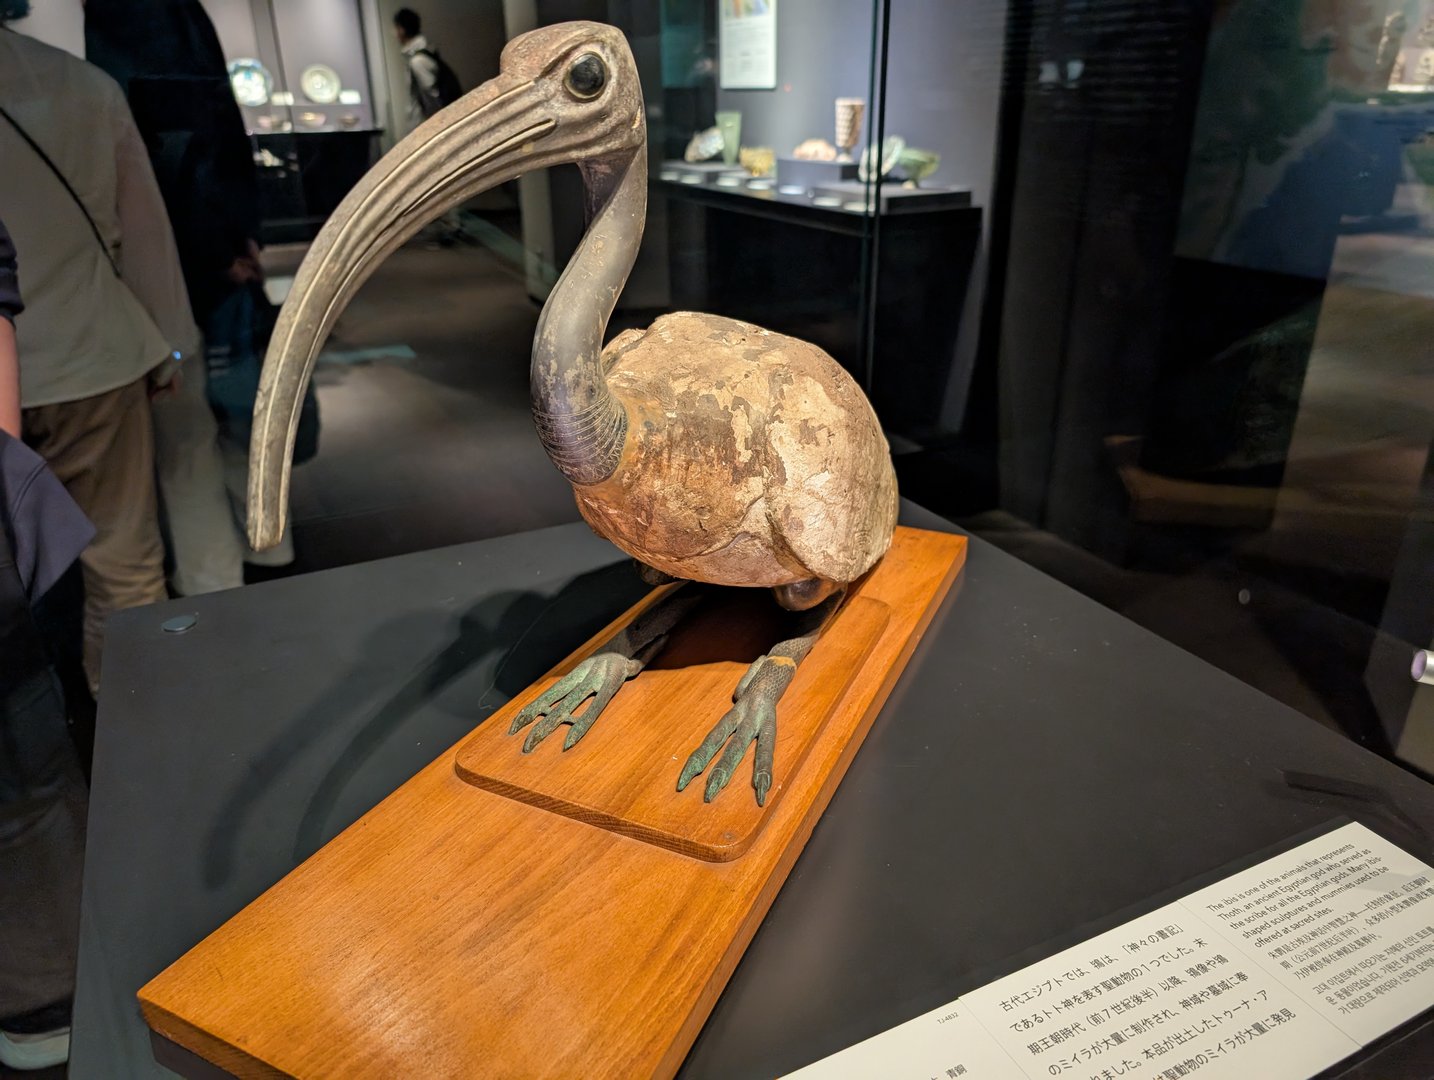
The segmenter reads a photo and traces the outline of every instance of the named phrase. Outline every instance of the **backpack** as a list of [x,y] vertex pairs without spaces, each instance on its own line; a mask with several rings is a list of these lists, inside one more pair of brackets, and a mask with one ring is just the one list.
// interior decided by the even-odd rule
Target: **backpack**
[[455,72],[441,57],[435,49],[425,48],[417,51],[412,55],[428,57],[434,64],[436,69],[436,80],[434,86],[426,92],[420,87],[410,65],[410,78],[414,95],[420,105],[420,109],[425,119],[458,100],[463,94],[463,90]]

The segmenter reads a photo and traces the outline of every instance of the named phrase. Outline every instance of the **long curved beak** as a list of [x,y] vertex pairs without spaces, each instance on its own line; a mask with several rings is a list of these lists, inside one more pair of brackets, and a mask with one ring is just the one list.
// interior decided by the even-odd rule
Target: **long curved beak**
[[525,172],[567,158],[538,150],[537,143],[558,125],[533,81],[503,73],[433,117],[404,139],[361,180],[329,218],[304,259],[280,314],[267,352],[255,406],[250,455],[248,528],[251,545],[260,550],[277,544],[285,527],[293,450],[303,397],[320,347],[349,300],[382,261],[429,222],[477,194]]

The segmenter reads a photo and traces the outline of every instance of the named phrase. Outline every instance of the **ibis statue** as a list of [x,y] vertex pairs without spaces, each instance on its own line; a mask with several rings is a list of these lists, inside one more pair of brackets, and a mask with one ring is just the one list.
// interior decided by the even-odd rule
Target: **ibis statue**
[[[771,588],[779,605],[795,612],[793,635],[753,662],[736,688],[732,707],[688,759],[677,780],[678,791],[710,766],[704,798],[720,793],[755,742],[753,783],[759,805],[771,789],[777,703],[846,590],[887,552],[895,526],[898,494],[889,451],[872,408],[853,379],[827,354],[810,344],[728,318],[691,312],[661,316],[645,331],[625,330],[604,347],[605,328],[635,260],[644,226],[647,190],[646,124],[637,70],[623,34],[608,25],[574,21],[529,32],[506,45],[499,75],[425,122],[372,169],[331,216],[305,258],[273,334],[256,405],[248,512],[251,540],[258,549],[275,544],[282,533],[300,403],[320,346],[348,300],[384,258],[431,221],[478,193],[535,169],[576,162],[584,180],[590,226],[541,311],[531,357],[531,407],[542,447],[574,488],[578,509],[593,529],[636,559],[648,580]],[[513,722],[513,733],[529,726],[524,753],[566,723],[565,750],[582,738],[625,681],[640,672],[693,601],[692,589],[679,587],[526,707]]]

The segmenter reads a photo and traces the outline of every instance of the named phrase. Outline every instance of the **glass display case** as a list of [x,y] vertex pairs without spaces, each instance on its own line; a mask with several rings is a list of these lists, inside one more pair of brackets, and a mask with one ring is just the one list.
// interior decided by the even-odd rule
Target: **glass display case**
[[[1392,752],[1413,701],[1400,657],[1421,641],[1434,599],[1415,587],[1422,487],[1411,470],[1428,456],[1419,407],[1406,403],[1373,421],[1374,402],[1415,368],[1430,180],[1434,178],[1434,91],[1423,75],[1434,10],[1423,0],[1330,10],[1311,3],[1279,8],[1251,2],[1160,14],[1114,4],[1092,11],[1030,0],[961,5],[870,0],[664,0],[629,4],[536,2],[423,5],[424,32],[471,88],[497,73],[503,43],[525,29],[575,17],[616,23],[633,43],[646,99],[651,171],[644,243],[615,315],[615,331],[679,309],[719,312],[817,343],[857,377],[884,422],[907,493],[1034,557],[1040,564],[1333,726]],[[221,0],[209,0],[235,59],[257,148],[272,170],[276,237],[301,237],[353,178],[367,151],[352,149],[340,183],[301,184],[303,147],[381,129],[387,147],[409,129],[409,68],[393,37],[394,2],[239,4],[221,20]],[[576,248],[586,219],[577,171],[561,167],[527,176],[464,206],[424,242],[444,247],[456,274],[511,274],[512,294],[430,331],[447,346],[504,326],[501,366],[522,367],[524,325]],[[1405,320],[1412,328],[1365,370],[1357,409],[1338,393],[1349,334],[1386,335]],[[1205,617],[1179,618],[1165,590],[1193,590]],[[1217,625],[1251,647],[1226,649],[1199,627]]]
[[[315,236],[363,174],[423,122],[418,55],[470,92],[507,72],[495,99],[528,92],[542,80],[503,50],[524,33],[576,20],[614,25],[633,54],[644,109],[610,157],[549,153],[543,138],[580,111],[569,99],[520,98],[539,119],[502,147],[566,165],[506,157],[505,179],[385,247],[383,259],[327,281],[362,284],[311,359],[323,426],[319,451],[292,476],[293,567],[249,569],[250,580],[331,569],[338,573],[227,594],[175,632],[120,623],[134,645],[117,707],[160,748],[111,735],[125,777],[144,776],[145,754],[172,755],[162,777],[210,816],[165,868],[191,886],[196,933],[129,959],[150,976],[223,919],[205,905],[233,879],[232,914],[551,666],[553,640],[597,634],[642,589],[583,526],[582,489],[606,482],[550,462],[533,419],[561,378],[533,393],[530,370],[544,305],[567,273],[567,312],[598,313],[611,350],[580,342],[585,391],[617,368],[626,335],[672,315],[787,334],[831,356],[871,400],[866,448],[889,446],[906,521],[969,533],[972,562],[912,663],[920,693],[894,696],[881,748],[803,901],[830,921],[764,972],[830,959],[864,931],[866,968],[889,964],[878,1010],[859,970],[823,969],[861,1024],[910,1019],[901,988],[926,959],[927,988],[991,974],[1015,955],[1341,814],[1365,811],[1425,850],[1434,816],[1434,673],[1434,379],[1434,0],[1222,0],[1178,4],[1075,0],[198,0],[217,28],[229,78],[154,71],[126,90],[135,116],[203,118],[233,94],[259,170],[265,249],[245,292],[283,301]],[[610,197],[592,177],[631,161],[644,134],[647,174],[622,172],[625,218],[611,262],[574,258]],[[225,752],[208,760],[225,798],[183,781],[187,740],[215,734],[186,711],[191,688],[224,715]],[[367,228],[388,241],[454,181],[448,157],[401,199],[369,201]],[[305,643],[284,653],[291,687],[247,652],[274,594]],[[125,1040],[145,1054],[134,985],[90,1012],[125,1032],[90,1043],[91,1062]],[[622,458],[633,417],[606,399],[571,425]],[[109,882],[146,915],[157,903],[120,844],[109,847]],[[182,128],[140,124],[160,165],[183,157]],[[746,998],[747,1022],[778,1042],[770,999]],[[827,1001],[808,996],[805,1034],[831,1040]],[[689,1068],[746,1051],[718,1031]],[[163,664],[164,649],[207,641],[209,662]],[[1170,812],[1132,829],[1129,791]],[[241,724],[249,693],[262,699],[263,739]],[[1123,840],[1107,874],[1086,868],[1114,834]],[[711,427],[693,442],[726,453],[726,430]],[[994,819],[995,839],[947,823]],[[764,1076],[801,1063],[758,1054]],[[698,557],[728,550],[701,529]],[[940,906],[964,896],[959,926]]]
[[1430,96],[1421,75],[1430,11],[1425,3],[1240,3],[1180,6],[1008,4],[986,311],[965,407],[944,446],[932,442],[905,461],[906,490],[1189,649],[1363,744],[1429,769],[1428,701],[1409,679],[1410,655],[1434,634],[1434,596],[1427,571],[1431,419],[1430,355]]

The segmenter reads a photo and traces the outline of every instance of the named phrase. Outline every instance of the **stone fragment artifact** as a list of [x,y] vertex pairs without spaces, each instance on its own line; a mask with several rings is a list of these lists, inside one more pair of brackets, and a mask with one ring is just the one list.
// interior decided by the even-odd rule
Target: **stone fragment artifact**
[[255,409],[248,526],[255,547],[271,547],[282,533],[300,404],[320,346],[349,299],[383,259],[428,223],[476,194],[534,169],[576,161],[584,178],[590,225],[539,317],[531,359],[531,403],[540,441],[554,464],[572,484],[580,512],[597,532],[637,559],[649,581],[684,581],[517,715],[512,731],[528,728],[524,752],[567,723],[566,748],[583,737],[624,682],[648,664],[705,584],[770,588],[798,623],[792,635],[752,663],[735,690],[732,705],[675,778],[678,791],[709,767],[704,798],[715,798],[755,742],[753,784],[759,804],[771,789],[777,703],[847,589],[884,555],[894,534],[898,494],[889,451],[872,408],[853,379],[819,347],[731,319],[693,312],[662,315],[646,331],[626,330],[603,347],[606,326],[638,252],[647,207],[646,120],[636,68],[624,37],[613,27],[583,22],[540,28],[507,44],[498,76],[426,121],[369,172],[328,220],[301,267],[273,335]]
[[821,138],[810,138],[805,140],[794,149],[792,157],[799,160],[832,161],[837,158],[837,149],[832,144]]
[[723,133],[715,126],[693,134],[684,152],[684,160],[689,163],[697,163],[710,160],[722,153],[724,145]]

